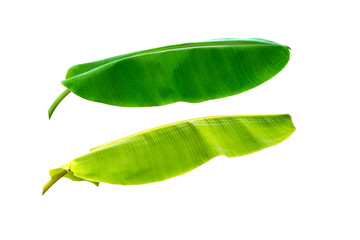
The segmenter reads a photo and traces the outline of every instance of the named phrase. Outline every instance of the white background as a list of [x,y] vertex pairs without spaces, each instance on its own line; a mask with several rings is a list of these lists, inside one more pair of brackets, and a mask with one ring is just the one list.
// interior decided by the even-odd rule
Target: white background
[[[359,9],[355,1],[274,1],[135,1],[32,1],[3,1],[0,5],[1,42],[0,47],[1,88],[0,101],[1,172],[0,239],[154,239],[159,240],[228,239],[360,239],[360,231],[359,84]],[[67,68],[75,64],[93,61],[125,53],[167,45],[225,37],[242,38],[260,37],[285,44],[292,48],[290,61],[283,71],[263,85],[239,95],[197,104],[178,103],[160,107],[142,108],[123,108],[88,101],[71,94],[61,103],[49,122],[47,115],[48,106],[64,89],[60,82],[64,79]],[[42,186],[49,179],[48,170],[60,166],[89,151],[93,147],[156,126],[190,118],[223,114],[247,114],[252,113],[291,113],[297,131],[281,144],[244,157],[232,158],[219,157],[184,175],[158,183],[135,186],[100,184],[99,188],[85,182],[74,182],[63,178],[41,197]]]

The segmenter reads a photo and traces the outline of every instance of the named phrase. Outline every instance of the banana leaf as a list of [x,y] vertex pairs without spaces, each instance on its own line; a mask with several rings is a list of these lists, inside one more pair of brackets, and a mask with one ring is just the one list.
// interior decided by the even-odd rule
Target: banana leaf
[[43,194],[58,180],[63,176],[76,181],[88,181],[97,185],[101,182],[126,185],[142,184],[160,181],[180,175],[189,171],[220,155],[231,157],[243,156],[277,144],[289,137],[296,130],[289,114],[276,114],[274,115],[231,115],[207,117],[181,121],[150,129],[94,148],[88,153],[75,159],[59,168],[50,170],[51,180],[43,186]]
[[122,55],[94,62],[76,65],[69,69],[62,83],[67,89],[56,99],[49,109],[49,119],[58,105],[71,91],[84,99],[112,105],[128,107],[136,107],[159,106],[181,101],[194,103],[231,96],[246,91],[259,85],[270,79],[283,69],[289,60],[290,54],[289,47],[270,41],[262,39],[218,39],[214,40],[161,47]]

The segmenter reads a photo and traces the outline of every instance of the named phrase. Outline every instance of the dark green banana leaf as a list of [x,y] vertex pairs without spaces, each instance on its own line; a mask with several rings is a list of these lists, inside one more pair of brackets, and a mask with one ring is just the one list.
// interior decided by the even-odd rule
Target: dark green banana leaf
[[174,177],[187,172],[220,155],[231,157],[246,155],[277,144],[289,137],[295,129],[289,114],[276,114],[274,115],[233,115],[208,117],[186,120],[154,128],[93,148],[89,153],[75,159],[61,167],[50,171],[51,180],[43,187],[43,194],[59,179],[63,176],[78,181],[89,181],[95,184],[101,182],[126,185],[152,183]]
[[58,104],[68,93],[72,92],[81,97],[89,100],[119,106],[134,107],[158,106],[181,101],[193,103],[230,96],[246,91],[259,85],[273,77],[284,68],[290,57],[289,47],[271,41],[260,39],[219,39],[210,41],[190,43],[169,46],[126,54],[94,62],[72,66],[67,72],[66,79],[62,83],[67,89],[57,98],[49,110],[49,118]]

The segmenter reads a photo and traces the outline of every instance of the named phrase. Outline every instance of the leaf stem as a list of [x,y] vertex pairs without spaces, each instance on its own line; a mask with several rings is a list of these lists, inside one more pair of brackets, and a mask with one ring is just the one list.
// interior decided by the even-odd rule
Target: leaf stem
[[49,119],[50,119],[53,113],[58,105],[71,91],[68,89],[67,89],[61,93],[52,104],[49,109],[48,112]]
[[62,177],[66,174],[68,173],[68,171],[64,169],[62,171],[55,175],[45,184],[43,188],[43,192],[42,195],[44,195],[47,190],[54,184]]

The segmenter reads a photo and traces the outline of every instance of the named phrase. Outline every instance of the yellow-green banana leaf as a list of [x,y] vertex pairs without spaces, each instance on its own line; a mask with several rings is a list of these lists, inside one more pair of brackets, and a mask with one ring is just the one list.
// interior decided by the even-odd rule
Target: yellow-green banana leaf
[[276,114],[274,115],[229,115],[198,118],[169,124],[141,132],[94,148],[88,153],[75,159],[61,167],[50,171],[51,180],[44,187],[44,192],[63,176],[75,180],[85,180],[97,184],[101,182],[126,185],[151,183],[163,180],[183,174],[199,166],[217,156],[222,155],[229,157],[235,157],[249,154],[274,145],[284,140],[294,132],[295,128],[289,114]]

